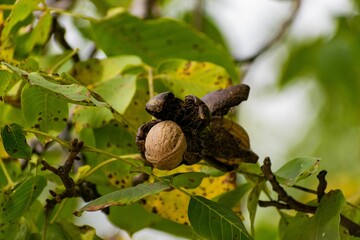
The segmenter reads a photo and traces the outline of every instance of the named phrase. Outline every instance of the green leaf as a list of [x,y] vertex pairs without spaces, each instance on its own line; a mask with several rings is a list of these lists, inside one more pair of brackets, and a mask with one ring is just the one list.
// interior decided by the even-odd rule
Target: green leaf
[[151,184],[146,183],[137,185],[133,187],[120,190],[107,194],[89,203],[73,213],[77,216],[79,216],[85,211],[96,211],[100,210],[109,206],[118,206],[127,205],[135,202],[146,196],[150,195],[155,194],[164,190],[169,189],[169,186],[163,183],[158,182],[156,183],[149,183]]
[[[21,175],[23,170],[21,169],[22,167],[20,163],[20,161],[3,161],[4,167],[9,175],[11,179],[18,179]],[[4,187],[9,186],[8,184],[9,184],[7,179],[5,175],[3,170],[1,170],[0,173],[0,189]],[[6,156],[3,149],[2,146],[2,140],[0,137],[0,155],[2,159],[6,158]],[[1,156],[1,155],[5,155],[5,156]]]
[[77,226],[68,220],[70,219],[59,218],[55,224],[61,229],[61,232],[65,233],[67,236],[66,240],[67,239],[77,239],[86,240],[101,239],[96,236],[95,228],[94,230],[94,228],[87,225],[81,226]]
[[23,22],[29,17],[31,17],[32,12],[33,12],[40,2],[40,0],[29,1],[27,0],[18,0],[14,5],[12,10],[9,16],[6,20],[3,27],[0,40],[0,59],[11,60],[13,56],[14,50],[13,40],[15,35],[20,27],[23,26]]
[[87,61],[83,62],[77,62],[73,67],[70,72],[71,75],[80,82],[86,85],[95,83],[111,79],[115,77],[121,73],[127,67],[132,66],[141,65],[142,63],[141,59],[137,56],[127,55],[129,56],[117,56],[106,58],[101,60],[97,59],[91,59]]
[[306,240],[308,239],[304,237],[305,232],[309,230],[311,226],[311,219],[308,214],[298,212],[295,217],[293,217],[287,214],[283,213],[281,215],[281,219],[279,225],[279,236],[281,240],[286,240],[290,239],[295,240]]
[[165,177],[168,178],[170,178],[171,183],[175,186],[179,187],[183,187],[189,189],[193,189],[198,187],[201,183],[203,179],[209,175],[201,172],[186,172],[184,173],[177,173],[173,175]]
[[36,45],[41,45],[45,44],[48,39],[48,37],[50,33],[52,22],[52,17],[50,12],[49,11],[45,11],[40,17],[37,22],[36,26],[32,28],[31,32],[28,33],[18,37],[16,40],[16,46],[15,53],[16,55],[25,56],[30,53]]
[[307,239],[320,239],[322,238],[340,239],[339,227],[340,221],[340,214],[342,210],[346,203],[346,201],[341,191],[339,190],[333,190],[323,196],[312,220],[311,225],[312,223],[312,228],[309,229],[309,234]]
[[1,136],[3,140],[4,147],[7,153],[11,156],[15,158],[22,158],[29,159],[31,156],[32,151],[31,147],[27,144],[25,136],[21,126],[17,124],[13,123],[14,124],[7,125],[2,129]]
[[107,104],[101,101],[96,99],[93,95],[91,91],[84,86],[76,84],[62,85],[54,83],[45,79],[41,74],[36,72],[28,73],[29,85],[39,86],[53,92],[58,96],[64,98],[68,101],[78,104],[86,105],[107,106]]
[[133,125],[129,127],[134,127],[135,129],[139,127],[146,122],[151,120],[151,116],[144,110],[146,102],[149,100],[149,96],[148,83],[147,79],[143,78],[138,78],[136,82],[136,92],[126,110],[123,115],[123,116]]
[[68,103],[61,99],[57,97],[54,93],[40,87],[36,86],[31,86],[27,85],[22,91],[21,100],[23,114],[27,123],[29,127],[35,128],[47,133],[52,132],[56,135],[60,133],[66,126],[68,118]]
[[0,113],[1,111],[0,118],[0,126],[3,126],[7,124],[16,123],[22,126],[26,126],[26,122],[23,116],[22,111],[21,109],[17,108],[14,107],[8,104],[3,104],[5,103],[0,102]]
[[231,57],[225,49],[221,45],[217,44],[205,35],[197,31],[185,23],[171,19],[162,18],[154,20],[141,20],[125,12],[97,21],[93,21],[92,24],[97,44],[109,56],[128,54],[140,56],[145,63],[155,67],[164,60],[177,58],[205,62],[211,62],[225,68],[234,80],[238,79],[239,75],[234,65]]
[[[190,239],[193,233],[191,227],[181,224],[176,223],[172,221],[165,219],[144,209],[141,205],[135,203],[130,205],[118,207],[110,207],[110,213],[108,217],[111,222],[120,228],[125,230],[131,235],[138,231],[148,227],[169,233],[178,236]],[[127,216],[126,218],[118,216]]]
[[169,60],[162,63],[155,72],[154,78],[161,81],[161,83],[165,86],[167,91],[169,90],[174,93],[178,97],[183,98],[187,95],[192,94],[201,97],[209,92],[225,88],[231,84],[230,76],[223,67],[218,66],[211,63],[198,62],[182,60]]
[[315,213],[313,217],[309,218],[307,214],[299,214],[294,217],[284,215],[280,223],[280,228],[282,225],[283,229],[281,232],[281,239],[292,239],[296,240],[319,239],[329,239],[336,240],[340,239],[340,234],[339,230],[340,226],[340,214],[342,210],[346,203],[344,196],[340,190],[333,190],[323,196]]
[[106,81],[100,83],[92,90],[98,94],[118,112],[123,114],[127,108],[130,104],[132,99],[135,94],[136,90],[136,85],[137,75],[124,75],[122,76],[116,77]]
[[226,207],[214,202],[200,196],[191,196],[188,208],[188,213],[189,219],[194,230],[198,235],[206,239],[215,239],[213,240],[222,239],[242,239],[240,240],[248,239],[252,239],[252,238],[237,215],[230,209]]
[[14,221],[21,217],[24,213],[31,205],[41,193],[45,187],[47,183],[47,181],[44,177],[40,176],[34,176],[29,178],[14,189],[14,191],[9,194],[1,193],[6,202],[1,206],[3,206],[0,210],[0,224],[6,224],[4,225],[10,224]]
[[221,195],[220,196],[217,201],[219,204],[224,205],[230,208],[234,207],[245,195],[251,188],[252,186],[252,184],[248,183],[244,183],[237,187],[233,190],[227,192]]
[[103,126],[109,123],[113,118],[113,116],[110,110],[106,108],[102,107],[84,106],[77,106],[74,110],[72,118],[72,122],[75,126],[76,131],[79,132],[83,129],[86,128],[98,128]]
[[310,157],[304,157],[300,158],[297,158],[288,162],[275,172],[276,177],[279,183],[288,186],[292,186],[298,182],[299,181],[306,178],[315,173],[318,169],[320,160],[318,158]]
[[211,16],[205,14],[205,13],[201,14],[201,16],[193,11],[190,12],[186,13],[184,16],[184,21],[192,25],[196,28],[197,27],[196,25],[199,21],[199,16],[200,18],[201,26],[199,30],[204,33],[214,41],[226,48],[227,50],[226,41],[223,36],[218,27],[211,17]]
[[46,237],[47,240],[66,240],[70,239],[70,237],[59,224],[55,223],[54,224],[50,224],[47,226]]
[[239,173],[243,173],[250,174],[258,176],[263,176],[263,174],[259,164],[249,163],[247,163],[241,162],[238,167],[237,169]]
[[247,207],[248,209],[251,227],[251,233],[254,237],[255,230],[254,226],[257,209],[258,205],[259,197],[261,192],[262,184],[256,184],[251,191],[248,197]]
[[11,83],[13,78],[13,74],[11,72],[4,70],[0,70],[0,77],[1,81],[0,88],[0,102],[3,102],[4,100],[4,96],[8,89],[10,84]]
[[15,222],[8,226],[4,225],[5,226],[2,226],[0,233],[0,238],[3,239],[27,239],[27,238],[31,233],[30,224],[27,219],[23,218],[22,218],[18,220],[20,221]]

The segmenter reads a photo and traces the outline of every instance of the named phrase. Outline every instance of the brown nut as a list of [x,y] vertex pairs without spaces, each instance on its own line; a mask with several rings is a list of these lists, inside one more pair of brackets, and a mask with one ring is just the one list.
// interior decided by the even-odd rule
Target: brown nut
[[163,121],[157,124],[151,128],[147,135],[145,142],[145,154],[146,160],[152,164],[155,167],[162,170],[170,170],[176,168],[181,162],[183,160],[183,156],[187,148],[187,145],[185,136],[181,129],[175,122],[169,120],[167,121]]
[[237,139],[240,146],[245,149],[250,149],[250,141],[248,133],[246,132],[244,128],[235,122],[225,118],[214,117],[212,120],[214,123],[215,124],[217,124],[221,126],[227,130]]
[[215,155],[218,161],[230,166],[233,165],[237,165],[241,162],[252,163],[256,163],[258,159],[257,154],[250,150],[250,140],[248,135],[244,128],[238,124],[228,119],[219,117],[212,117],[212,127],[221,133],[221,129],[224,129],[233,136],[229,139],[226,138],[222,139],[223,144],[232,145],[234,144],[230,142],[234,141],[239,145],[239,149],[229,148],[229,152],[222,157],[221,155]]

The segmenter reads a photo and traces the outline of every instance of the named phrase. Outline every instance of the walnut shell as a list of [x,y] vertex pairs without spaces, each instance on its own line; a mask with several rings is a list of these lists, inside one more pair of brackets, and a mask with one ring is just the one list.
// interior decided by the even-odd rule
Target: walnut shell
[[169,120],[167,121],[163,121],[157,124],[150,129],[147,135],[145,142],[145,154],[146,160],[152,164],[155,167],[162,170],[170,170],[175,168],[182,162],[184,154],[187,148],[187,145],[185,136],[181,129],[175,122]]
[[235,122],[225,118],[214,117],[212,120],[214,123],[215,124],[217,124],[229,131],[236,139],[237,137],[240,146],[245,149],[250,149],[250,141],[249,136],[245,129],[241,126]]

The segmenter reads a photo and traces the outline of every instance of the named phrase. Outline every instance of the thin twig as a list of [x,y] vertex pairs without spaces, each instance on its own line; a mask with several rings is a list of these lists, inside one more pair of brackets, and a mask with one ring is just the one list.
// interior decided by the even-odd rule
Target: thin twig
[[254,54],[252,56],[241,59],[237,59],[236,61],[240,63],[251,63],[258,57],[268,50],[285,36],[289,29],[292,24],[296,18],[298,14],[301,4],[301,0],[294,0],[294,3],[293,10],[289,18],[283,23],[282,27],[278,33],[268,42]]
[[193,11],[193,24],[196,29],[200,31],[203,29],[203,18],[204,4],[203,0],[197,0]]
[[[264,174],[264,177],[269,181],[272,186],[273,190],[278,194],[278,201],[259,201],[259,206],[264,207],[274,206],[278,209],[292,209],[301,212],[314,214],[318,208],[315,206],[310,206],[297,201],[287,194],[286,192],[280,185],[277,181],[275,176],[271,170],[271,162],[269,158],[265,158],[263,166],[261,168]],[[360,237],[360,225],[354,222],[348,218],[341,214],[340,215],[340,224],[348,230],[350,235]],[[327,184],[325,180],[326,171],[321,171],[318,176],[319,180],[319,185],[317,194],[321,197],[325,194],[325,190]]]
[[325,194],[325,191],[327,186],[327,182],[325,178],[325,177],[327,173],[325,170],[321,171],[317,176],[317,177],[319,181],[319,182],[317,190],[317,194],[318,202],[320,202],[320,201]]
[[316,191],[312,189],[307,188],[302,186],[296,185],[294,185],[290,187],[303,191],[304,192],[305,192],[313,194],[317,194],[317,191]]

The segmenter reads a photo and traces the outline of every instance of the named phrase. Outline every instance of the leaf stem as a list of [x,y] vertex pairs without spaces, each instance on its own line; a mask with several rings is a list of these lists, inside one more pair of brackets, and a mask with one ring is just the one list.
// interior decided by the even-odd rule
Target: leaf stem
[[67,202],[68,198],[64,198],[59,207],[55,213],[53,217],[50,221],[50,224],[52,224],[56,221],[57,217],[58,217],[65,206],[66,202]]
[[59,61],[50,69],[48,73],[51,74],[55,72],[67,61],[73,57],[71,56],[73,56],[79,52],[79,49],[77,48],[75,49],[71,52],[71,53],[67,55]]
[[63,140],[59,138],[43,132],[33,129],[23,129],[24,132],[32,133],[36,135],[40,135],[51,139],[57,142],[62,146],[66,148],[71,149],[71,147],[72,147],[70,142]]
[[5,166],[3,162],[3,159],[0,159],[0,166],[3,171],[9,186],[13,186],[14,184],[14,183]]
[[[119,160],[118,158],[111,158],[105,161],[104,161],[97,165],[86,173],[79,181],[81,181],[85,179],[98,170],[106,165]],[[140,158],[140,154],[129,154],[131,155],[126,155],[118,156],[122,159],[121,160],[125,158],[129,158],[133,159]]]
[[148,82],[149,92],[149,96],[151,99],[154,95],[154,84],[153,69],[150,67],[149,66],[147,70],[148,72]]
[[[133,161],[131,161],[127,159],[122,156],[119,156],[115,154],[93,147],[85,145],[82,147],[82,151],[92,152],[108,156],[124,162],[136,168],[140,171],[146,171],[142,168],[142,164],[139,164]],[[33,133],[37,135],[41,135],[49,138],[52,139],[57,142],[64,147],[69,149],[73,148],[70,142],[63,140],[55,136],[39,131],[32,129],[23,129],[24,133],[25,132]],[[131,155],[124,155],[129,158],[131,157],[129,156],[134,156],[137,158],[141,155],[137,154],[133,154]]]
[[[127,158],[123,158],[122,156],[119,156],[115,154],[108,152],[104,150],[89,146],[87,146],[85,145],[82,149],[83,151],[92,152],[105,155],[122,161],[140,170],[141,171],[142,164],[138,164],[133,161],[128,160]],[[132,154],[138,156],[140,155],[138,154]],[[125,155],[128,156],[132,156],[130,155]]]

